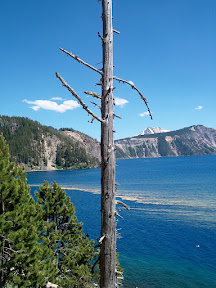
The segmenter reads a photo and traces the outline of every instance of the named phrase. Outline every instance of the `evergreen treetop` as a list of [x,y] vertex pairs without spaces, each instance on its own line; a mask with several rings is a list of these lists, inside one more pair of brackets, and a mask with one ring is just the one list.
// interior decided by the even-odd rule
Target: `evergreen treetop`
[[46,240],[48,247],[53,250],[58,269],[57,273],[57,277],[60,287],[87,287],[93,276],[92,266],[90,261],[94,258],[95,255],[93,246],[94,242],[89,240],[84,234],[82,228],[82,223],[79,223],[75,214],[75,210],[73,205],[70,201],[70,198],[66,196],[65,192],[56,183],[52,183],[51,186],[45,181],[43,186],[40,186],[40,191],[36,193],[36,198],[41,205],[43,210],[43,219],[45,223],[41,232]]
[[36,204],[30,194],[30,189],[26,182],[26,176],[24,171],[20,168],[15,167],[13,163],[10,162],[10,157],[9,150],[2,135],[0,135],[0,264],[0,283],[3,286],[10,282],[15,284],[19,287],[27,287],[31,284],[34,287],[43,287],[48,279],[53,280],[53,274],[54,268],[52,263],[50,263],[49,258],[52,252],[49,248],[42,243],[39,242],[40,212],[40,208],[38,204]]
[[7,284],[17,288],[26,287],[46,287],[48,282],[58,285],[58,287],[71,288],[93,287],[92,280],[94,276],[92,262],[95,256],[94,247],[93,248],[94,241],[90,241],[83,233],[82,224],[78,222],[73,205],[60,186],[54,183],[50,186],[46,181],[40,188],[40,192],[36,192],[37,201],[36,203],[30,193],[30,187],[27,185],[25,172],[10,162],[10,158],[9,149],[2,135],[0,135],[0,287],[6,287]]

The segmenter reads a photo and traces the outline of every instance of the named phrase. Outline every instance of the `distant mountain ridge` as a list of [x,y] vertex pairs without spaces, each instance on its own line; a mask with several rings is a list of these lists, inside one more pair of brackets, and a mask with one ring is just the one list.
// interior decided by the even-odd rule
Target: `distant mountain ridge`
[[[51,127],[44,126],[37,122],[27,118],[17,117],[0,116],[0,131],[5,138],[9,146],[11,155],[11,160],[18,164],[23,166],[27,171],[38,170],[72,169],[81,168],[90,168],[99,166],[100,160],[100,143],[87,135],[71,128],[62,128],[58,130]],[[116,153],[116,158],[142,158],[165,157],[181,156],[200,155],[216,154],[216,129],[207,127],[200,125],[195,125],[174,131],[170,131],[157,127],[149,127],[136,136],[118,140],[115,141]]]
[[202,125],[195,125],[189,127],[174,131],[153,134],[149,134],[139,135],[129,138],[122,139],[115,141],[116,149],[116,158],[143,158],[164,157],[183,156],[216,154],[216,129],[212,128],[208,128]]

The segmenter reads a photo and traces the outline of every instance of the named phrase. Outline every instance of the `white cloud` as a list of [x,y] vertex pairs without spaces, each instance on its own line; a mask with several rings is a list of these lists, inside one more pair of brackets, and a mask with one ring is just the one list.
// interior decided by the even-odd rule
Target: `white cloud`
[[58,100],[62,101],[65,100],[60,97],[54,97],[50,99],[53,100]]
[[116,106],[124,107],[125,104],[129,103],[126,99],[115,97],[115,101],[114,101]]
[[203,106],[200,105],[194,109],[199,110],[203,109]]
[[148,110],[147,112],[140,113],[139,116],[142,117],[150,115],[149,114]]
[[36,111],[37,111],[40,109],[50,110],[62,113],[66,112],[65,111],[74,109],[78,107],[80,107],[80,105],[77,101],[71,100],[64,101],[62,104],[57,104],[56,102],[48,100],[42,100],[30,101],[25,99],[25,100],[22,101],[33,105],[35,105],[30,107],[31,108]]

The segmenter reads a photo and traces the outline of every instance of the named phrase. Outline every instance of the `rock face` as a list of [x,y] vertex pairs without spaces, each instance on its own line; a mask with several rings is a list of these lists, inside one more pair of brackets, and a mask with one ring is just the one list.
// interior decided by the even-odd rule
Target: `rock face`
[[116,149],[116,158],[141,158],[164,157],[180,156],[201,155],[216,154],[216,129],[206,127],[201,125],[196,125],[198,126],[193,126],[179,130],[153,134],[148,134],[144,133],[144,135],[139,134],[139,135],[131,138],[127,138],[115,141]]
[[58,130],[51,127],[44,126],[36,121],[33,121],[27,118],[17,117],[0,116],[0,134],[2,132],[9,146],[12,161],[19,165],[23,166],[27,171],[36,170],[49,170],[64,169],[87,168],[98,166],[100,159],[100,145],[96,140],[84,134],[72,129],[66,129],[66,128]]
[[[49,170],[64,169],[89,168],[98,166],[100,162],[100,145],[98,141],[92,138],[87,135],[72,129],[64,128],[58,130],[51,127],[44,126],[37,122],[27,118],[17,117],[0,116],[0,131],[5,138],[10,148],[11,160],[24,167],[27,171],[36,170]],[[136,136],[115,141],[116,151],[116,158],[141,158],[164,157],[180,156],[199,155],[216,154],[216,129],[206,127],[201,125],[197,125],[175,131],[167,131],[158,127],[153,128],[149,127]]]
[[100,160],[100,143],[95,139],[94,139],[83,133],[73,130],[62,129],[62,132],[68,137],[72,139],[75,141],[79,142],[80,147],[84,148],[88,155],[99,160]]

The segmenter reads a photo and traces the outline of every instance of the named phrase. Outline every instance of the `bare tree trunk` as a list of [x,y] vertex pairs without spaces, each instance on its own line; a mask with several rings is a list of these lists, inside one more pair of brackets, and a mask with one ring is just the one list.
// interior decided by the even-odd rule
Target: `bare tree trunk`
[[[60,50],[76,60],[102,76],[102,94],[101,96],[96,93],[85,91],[85,93],[102,100],[101,101],[101,106],[96,103],[92,102],[91,103],[101,109],[101,118],[91,111],[81,98],[74,90],[57,72],[56,77],[60,80],[63,86],[67,88],[70,93],[75,97],[87,113],[92,116],[92,123],[96,118],[101,124],[101,199],[101,237],[99,241],[101,249],[100,256],[100,272],[101,276],[100,283],[100,288],[114,288],[118,286],[117,279],[122,279],[122,277],[117,277],[116,260],[116,216],[122,217],[117,213],[116,208],[115,174],[115,168],[114,129],[114,117],[122,118],[114,114],[113,107],[113,79],[131,86],[132,89],[136,90],[145,104],[152,120],[152,115],[148,105],[147,100],[137,88],[132,81],[127,81],[113,75],[113,31],[119,34],[118,30],[113,30],[112,23],[112,0],[102,0],[102,5],[103,37],[98,32],[103,44],[103,71],[99,70],[72,53],[60,47]],[[121,201],[116,202],[129,210],[129,207]]]
[[114,142],[114,138],[113,133],[114,127],[113,96],[113,39],[112,16],[112,0],[102,0],[103,12],[103,65],[102,88],[102,117],[105,121],[101,123],[101,155],[102,159],[101,190],[101,235],[102,239],[100,263],[101,282],[100,283],[100,288],[112,288],[116,287],[116,231],[116,225],[115,212],[116,208],[115,195],[115,165]]

